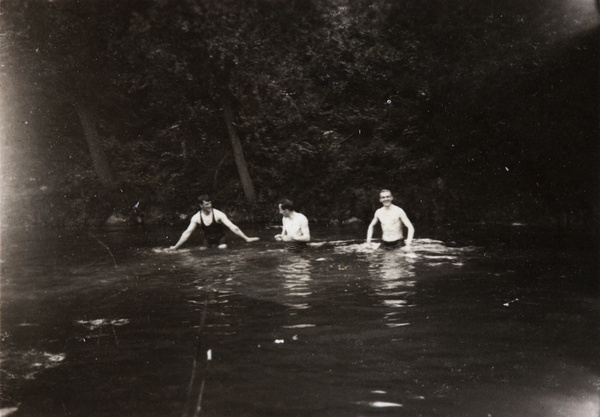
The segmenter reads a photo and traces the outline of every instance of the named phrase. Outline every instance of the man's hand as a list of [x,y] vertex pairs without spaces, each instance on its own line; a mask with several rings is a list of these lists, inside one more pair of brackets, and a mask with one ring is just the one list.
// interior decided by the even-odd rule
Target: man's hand
[[257,241],[261,238],[258,237],[250,237],[246,239],[246,242],[249,243]]

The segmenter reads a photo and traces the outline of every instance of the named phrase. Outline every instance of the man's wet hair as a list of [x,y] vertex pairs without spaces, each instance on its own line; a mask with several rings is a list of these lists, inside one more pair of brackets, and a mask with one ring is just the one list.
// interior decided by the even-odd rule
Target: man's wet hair
[[198,204],[202,204],[204,202],[210,202],[212,201],[209,195],[207,194],[201,194],[197,199]]
[[294,205],[292,201],[288,199],[282,199],[279,204],[282,210],[287,210],[294,211]]
[[379,197],[382,193],[387,192],[389,192],[391,196],[392,195],[393,197],[393,193],[388,189],[381,189],[379,193]]

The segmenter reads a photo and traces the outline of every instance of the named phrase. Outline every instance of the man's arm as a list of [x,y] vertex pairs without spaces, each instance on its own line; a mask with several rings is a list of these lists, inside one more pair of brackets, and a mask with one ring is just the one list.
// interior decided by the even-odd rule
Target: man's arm
[[294,240],[304,242],[308,242],[311,240],[309,226],[307,217],[303,217],[301,221],[300,227],[301,235],[299,236],[294,236]]
[[178,242],[173,246],[169,247],[169,249],[174,250],[176,250],[186,242],[196,228],[197,226],[196,220],[194,215],[192,218],[188,227],[182,234]]
[[406,243],[406,247],[410,247],[412,241],[414,236],[415,231],[414,227],[408,218],[404,210],[400,209],[400,218],[402,222],[407,228],[408,229],[407,234]]
[[376,212],[373,219],[371,222],[368,227],[367,234],[366,243],[370,245],[371,241],[373,234],[375,225],[379,222],[379,220]]
[[284,223],[282,219],[282,230],[280,234],[277,234],[274,236],[275,240],[280,241],[284,240],[283,236],[287,235],[287,231],[285,225],[285,221]]
[[244,234],[240,228],[230,221],[226,215],[222,211],[213,210],[215,220],[223,224],[229,228],[232,232],[243,239],[247,242],[252,242],[260,239],[257,237],[249,237]]

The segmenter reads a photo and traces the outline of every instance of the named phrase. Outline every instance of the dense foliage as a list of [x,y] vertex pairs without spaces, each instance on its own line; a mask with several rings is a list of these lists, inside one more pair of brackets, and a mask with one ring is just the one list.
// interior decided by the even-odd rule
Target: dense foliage
[[144,212],[147,222],[173,221],[194,211],[196,195],[208,191],[235,220],[271,220],[279,197],[294,198],[309,217],[325,221],[355,217],[366,220],[377,205],[377,189],[391,188],[415,222],[480,221],[543,221],[570,218],[590,224],[596,222],[598,137],[598,16],[588,16],[588,29],[568,33],[562,12],[548,7],[553,1],[534,3],[509,0],[494,2],[423,0],[392,1],[310,0],[193,0],[79,1],[6,0],[2,4],[3,147],[4,221],[69,225],[98,224],[117,213],[127,217]]

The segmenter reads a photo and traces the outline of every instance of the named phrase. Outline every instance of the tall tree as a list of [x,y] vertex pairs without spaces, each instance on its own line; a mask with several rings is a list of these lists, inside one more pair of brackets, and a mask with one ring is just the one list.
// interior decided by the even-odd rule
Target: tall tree
[[102,146],[102,142],[96,126],[96,119],[94,115],[87,105],[82,103],[76,103],[75,106],[90,153],[94,169],[101,183],[108,189],[116,189],[119,184],[119,180],[109,162]]
[[[3,3],[3,12],[7,19],[22,30],[10,33],[21,47],[19,60],[32,64],[31,68],[27,69],[30,82],[43,85],[48,95],[37,104],[48,109],[61,106],[65,103],[75,108],[78,119],[71,122],[79,125],[79,130],[88,148],[93,167],[99,181],[104,187],[114,190],[119,184],[119,178],[106,155],[103,140],[97,129],[98,118],[97,109],[104,107],[103,99],[107,98],[107,91],[113,87],[110,77],[116,61],[108,49],[109,38],[120,33],[126,12],[122,9],[115,8],[110,11],[104,10],[96,4],[84,5],[71,1],[54,3],[38,0],[26,0],[22,2],[7,1]],[[125,13],[119,20],[119,12]]]
[[234,125],[231,104],[227,99],[224,99],[223,106],[223,116],[229,135],[232,144],[234,156],[246,198],[251,203],[256,203],[256,193],[248,169],[245,159],[243,149]]

